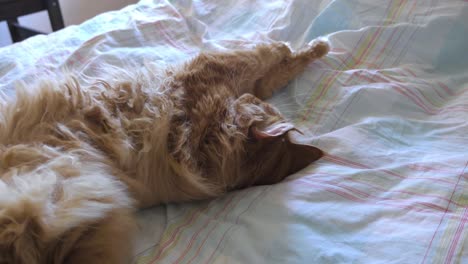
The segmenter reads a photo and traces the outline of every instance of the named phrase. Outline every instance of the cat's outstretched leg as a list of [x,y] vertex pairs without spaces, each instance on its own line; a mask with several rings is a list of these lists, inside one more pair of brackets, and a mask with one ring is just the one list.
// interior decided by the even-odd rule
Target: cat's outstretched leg
[[184,65],[183,69],[179,71],[175,74],[175,79],[179,81],[188,91],[192,91],[196,93],[214,92],[213,87],[226,86],[238,96],[247,93],[251,93],[261,99],[265,99],[271,96],[277,90],[285,85],[303,71],[310,62],[323,56],[328,52],[329,48],[328,44],[323,41],[316,40],[301,50],[294,52],[283,42],[276,42],[269,44],[261,44],[250,50],[239,50],[228,52],[212,52],[202,53]]
[[286,56],[278,63],[271,65],[270,69],[259,79],[255,83],[252,93],[260,99],[265,99],[271,97],[273,93],[286,85],[290,81],[305,70],[308,64],[314,60],[322,57],[327,54],[329,50],[329,46],[327,42],[319,40],[315,40],[299,51],[290,53]]

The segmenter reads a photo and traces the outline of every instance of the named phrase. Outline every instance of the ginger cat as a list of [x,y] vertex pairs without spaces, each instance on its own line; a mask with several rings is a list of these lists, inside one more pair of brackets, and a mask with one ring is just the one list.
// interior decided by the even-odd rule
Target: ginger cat
[[283,43],[262,44],[251,50],[239,50],[222,53],[203,53],[183,65],[166,69],[162,78],[148,68],[141,69],[131,78],[109,81],[97,81],[92,85],[82,87],[71,77],[64,81],[50,80],[40,82],[35,89],[19,89],[15,100],[0,107],[0,263],[28,264],[73,263],[128,263],[131,256],[131,237],[134,224],[133,210],[169,202],[180,202],[217,197],[231,190],[256,185],[276,183],[321,157],[323,152],[313,146],[295,143],[288,134],[295,129],[273,106],[263,101],[302,72],[310,62],[325,55],[329,49],[327,42],[315,41],[296,53]]

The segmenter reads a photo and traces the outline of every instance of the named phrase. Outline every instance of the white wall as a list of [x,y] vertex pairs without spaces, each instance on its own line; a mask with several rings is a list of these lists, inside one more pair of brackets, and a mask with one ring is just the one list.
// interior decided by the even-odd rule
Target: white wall
[[[59,0],[65,25],[66,26],[82,23],[84,21],[106,11],[117,10],[122,8],[127,5],[136,3],[139,0]],[[21,17],[19,19],[20,24],[48,33],[52,31],[48,15],[46,11],[42,11],[37,13]],[[0,47],[11,44],[11,40],[6,23],[7,22],[0,22]]]
[[137,3],[139,0],[59,0],[61,7],[64,20],[66,26],[71,25],[78,24],[96,15],[107,11],[116,10],[120,9],[127,5]]
[[6,22],[0,22],[0,47],[8,45],[11,43],[11,40],[9,32],[7,26]]

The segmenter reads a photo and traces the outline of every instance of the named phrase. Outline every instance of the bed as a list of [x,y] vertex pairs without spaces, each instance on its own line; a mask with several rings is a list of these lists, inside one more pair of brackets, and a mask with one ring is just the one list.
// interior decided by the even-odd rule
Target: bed
[[183,61],[203,50],[220,50],[274,40],[289,41],[292,47],[298,47],[317,37],[323,36],[330,42],[332,49],[325,59],[312,63],[305,72],[270,100],[308,135],[307,141],[326,151],[325,157],[279,184],[252,188],[231,193],[216,200],[156,207],[140,212],[134,262],[143,264],[156,263],[468,263],[468,1],[416,0],[289,0],[173,0],[144,0],[118,11],[105,13],[77,26],[72,26],[46,36],[37,36],[20,43],[0,49],[0,88],[2,100],[12,100],[15,81],[30,81],[51,72],[77,71],[88,76],[98,76],[100,64],[109,63],[117,66],[130,63],[137,66],[149,61],[164,65]]

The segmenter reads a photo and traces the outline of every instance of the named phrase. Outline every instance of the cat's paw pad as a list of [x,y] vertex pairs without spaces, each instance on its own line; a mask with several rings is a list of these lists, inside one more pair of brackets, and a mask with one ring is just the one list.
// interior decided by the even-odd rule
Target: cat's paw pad
[[308,44],[308,48],[307,48],[309,53],[313,54],[314,57],[322,57],[328,53],[330,49],[330,47],[327,41],[319,39],[317,39],[312,41]]

